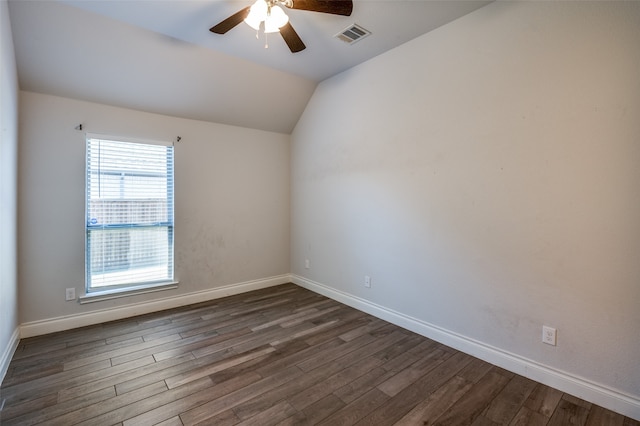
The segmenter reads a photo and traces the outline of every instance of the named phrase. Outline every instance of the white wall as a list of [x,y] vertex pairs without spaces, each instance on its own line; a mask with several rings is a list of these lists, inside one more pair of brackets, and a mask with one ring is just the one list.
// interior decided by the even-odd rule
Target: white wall
[[[289,274],[289,220],[290,136],[286,135],[164,116],[29,92],[21,92],[20,105],[19,200],[19,246],[20,322],[28,326],[54,320],[63,322],[65,316],[76,316],[131,305],[187,295],[231,285]],[[179,289],[82,305],[64,300],[65,288],[74,286],[78,294],[84,293],[85,134],[74,129],[81,122],[87,132],[139,138],[174,141],[178,135],[183,139],[175,147],[175,244],[176,276],[180,283]],[[71,321],[63,324],[62,328],[79,324]],[[105,318],[95,315],[96,322]],[[84,315],[82,321],[93,321]]]
[[[445,335],[522,362],[562,376],[610,394],[640,418],[640,190],[640,2],[497,2],[320,84],[292,135],[292,273],[302,281],[372,307],[413,319],[438,335]],[[543,323],[558,328],[557,347],[540,343]],[[364,275],[372,276],[372,288],[364,288]],[[311,269],[304,269],[304,258],[311,260]]]
[[0,383],[3,378],[16,345],[18,336],[17,332],[18,328],[16,257],[16,212],[17,195],[16,180],[17,168],[18,84],[11,28],[9,20],[7,2],[0,0]]

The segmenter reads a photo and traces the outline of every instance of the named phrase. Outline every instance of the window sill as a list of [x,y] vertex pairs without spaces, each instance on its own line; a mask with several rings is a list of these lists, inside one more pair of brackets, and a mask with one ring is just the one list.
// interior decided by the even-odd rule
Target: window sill
[[172,282],[158,283],[118,289],[101,291],[94,291],[79,297],[79,303],[84,304],[108,300],[125,297],[142,294],[174,289],[178,288],[178,281]]

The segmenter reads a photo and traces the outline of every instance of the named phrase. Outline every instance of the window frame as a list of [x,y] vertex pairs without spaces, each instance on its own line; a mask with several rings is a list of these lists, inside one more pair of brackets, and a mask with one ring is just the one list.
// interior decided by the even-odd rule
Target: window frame
[[[85,296],[80,298],[81,303],[124,296],[134,293],[145,293],[167,289],[176,288],[178,283],[175,278],[175,150],[172,143],[145,140],[116,136],[92,134],[87,133],[85,139],[85,288]],[[167,273],[165,277],[141,281],[129,280],[110,285],[96,285],[91,278],[97,275],[92,269],[91,246],[91,235],[98,236],[101,232],[105,232],[101,238],[106,238],[107,233],[119,230],[143,230],[163,229],[160,238],[166,237],[167,250],[166,255],[166,261],[159,266],[167,268]],[[165,178],[165,183],[159,188],[166,191],[166,201],[162,205],[166,212],[166,220],[144,223],[94,223],[90,215],[90,203],[101,199],[101,197],[92,198],[91,179],[96,174],[100,176],[120,176],[120,187],[121,197],[110,198],[114,201],[126,202],[128,198],[124,195],[126,178]],[[131,145],[132,152],[136,152],[133,145],[158,145],[166,147],[166,172],[154,172],[141,170],[145,168],[133,169],[123,166],[121,170],[116,168],[102,170],[93,166],[90,157],[92,140],[99,143],[104,141]],[[141,251],[125,251],[127,257],[136,252],[145,254]],[[144,201],[145,197],[140,197],[137,202]],[[127,238],[131,238],[134,233],[128,233]],[[103,256],[101,262],[105,262],[105,256]],[[137,200],[129,197],[129,201]],[[102,201],[110,199],[105,197]]]

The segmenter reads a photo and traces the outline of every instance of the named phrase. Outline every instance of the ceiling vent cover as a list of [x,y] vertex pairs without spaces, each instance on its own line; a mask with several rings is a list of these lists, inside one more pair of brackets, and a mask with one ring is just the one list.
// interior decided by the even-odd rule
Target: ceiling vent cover
[[349,44],[352,44],[370,35],[371,32],[358,25],[354,23],[353,24],[334,36],[335,37]]

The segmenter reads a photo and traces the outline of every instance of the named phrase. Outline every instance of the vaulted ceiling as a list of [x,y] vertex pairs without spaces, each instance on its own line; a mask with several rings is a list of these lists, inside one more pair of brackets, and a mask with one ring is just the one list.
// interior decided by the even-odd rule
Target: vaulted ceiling
[[[21,89],[186,118],[209,121],[290,134],[314,91],[317,83],[486,5],[490,1],[430,0],[354,0],[353,13],[350,17],[305,11],[286,9],[291,23],[308,48],[293,55],[278,34],[269,34],[267,50],[263,33],[256,41],[256,31],[242,23],[224,35],[213,34],[208,29],[252,2],[237,0],[145,0],[99,0],[65,1],[9,0],[9,8]],[[372,35],[353,44],[344,43],[333,36],[354,23],[371,31]]]

